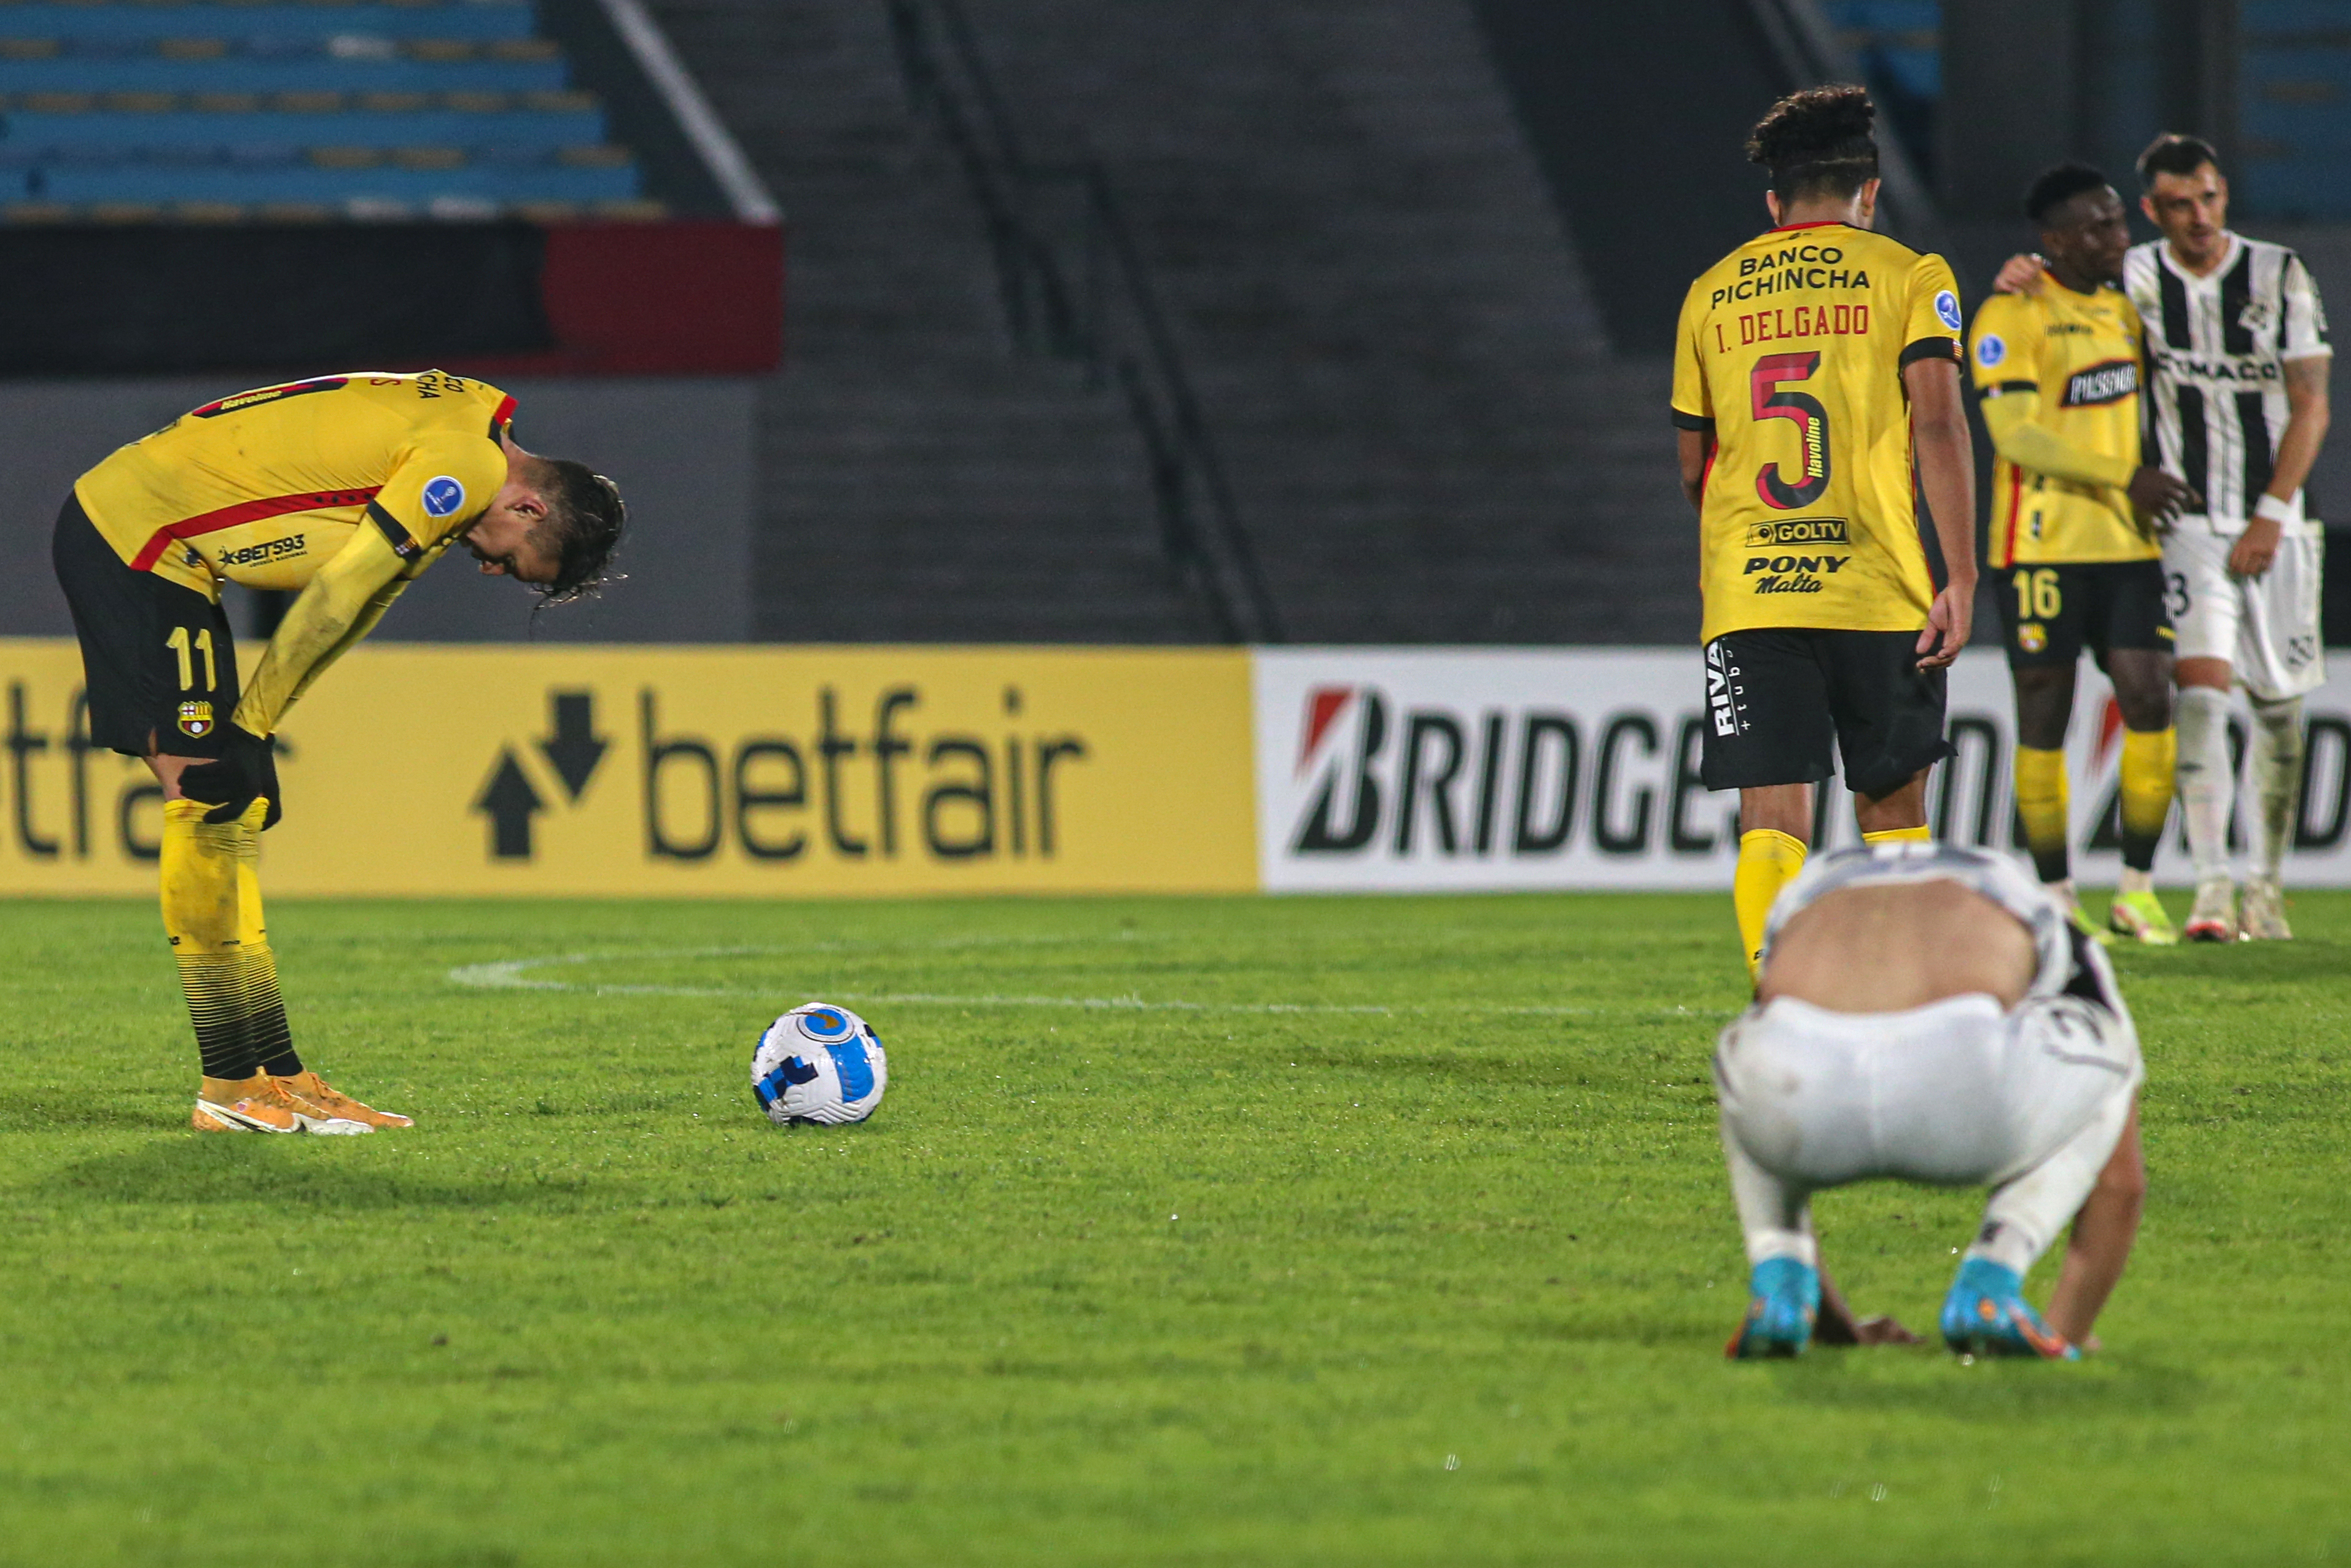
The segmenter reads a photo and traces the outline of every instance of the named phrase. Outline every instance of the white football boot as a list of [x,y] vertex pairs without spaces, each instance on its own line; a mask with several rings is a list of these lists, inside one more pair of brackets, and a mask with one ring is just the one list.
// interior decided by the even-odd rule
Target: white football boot
[[2235,887],[2226,877],[2199,882],[2183,936],[2187,942],[2230,943],[2240,939],[2236,913]]
[[2272,877],[2257,875],[2249,879],[2243,886],[2241,908],[2241,936],[2247,940],[2292,940],[2293,933],[2284,913],[2283,892],[2278,881]]

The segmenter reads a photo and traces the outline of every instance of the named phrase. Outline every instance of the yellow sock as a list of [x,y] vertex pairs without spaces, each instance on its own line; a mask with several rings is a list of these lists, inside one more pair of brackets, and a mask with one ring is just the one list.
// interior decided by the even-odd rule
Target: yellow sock
[[1742,832],[1734,880],[1734,909],[1751,978],[1756,973],[1770,909],[1782,889],[1802,871],[1808,852],[1805,844],[1792,836],[1775,830],[1761,829]]
[[2069,784],[2064,751],[2020,747],[2014,758],[2015,801],[2039,878],[2045,883],[2062,883],[2070,875],[2069,838]]
[[1865,842],[1871,844],[1888,841],[1932,841],[1929,828],[1922,824],[1915,827],[1865,831],[1862,836]]
[[208,824],[203,818],[211,808],[201,802],[179,800],[165,802],[161,849],[161,906],[165,931],[175,954],[206,1078],[240,1082],[263,1070],[265,1059],[282,1063],[293,1058],[265,926],[256,869],[261,802],[238,821]]
[[2169,813],[2174,792],[2177,749],[2176,731],[2169,727],[2155,732],[2124,731],[2120,768],[2120,821],[2123,862],[2135,871],[2149,871]]

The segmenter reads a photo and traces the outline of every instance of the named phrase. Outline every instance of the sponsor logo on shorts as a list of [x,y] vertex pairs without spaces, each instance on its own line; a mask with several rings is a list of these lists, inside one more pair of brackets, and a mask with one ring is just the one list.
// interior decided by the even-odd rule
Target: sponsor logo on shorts
[[1962,327],[1962,314],[1959,300],[1953,291],[1944,290],[1938,293],[1934,302],[1937,314],[1946,326],[1955,331]]
[[220,559],[223,567],[235,567],[263,564],[302,555],[307,551],[307,536],[298,534],[279,539],[262,542],[237,549],[224,551]]
[[1706,648],[1708,714],[1714,735],[1729,737],[1745,732],[1749,727],[1744,705],[1740,668],[1733,660],[1719,639]]
[[2040,622],[2021,622],[2017,628],[2016,640],[2020,650],[2027,653],[2036,654],[2043,651],[2048,644],[2044,627]]
[[182,733],[191,737],[201,738],[212,733],[214,727],[213,706],[209,701],[191,700],[178,704],[177,727]]
[[1976,352],[1978,363],[1987,369],[1998,366],[2006,359],[2007,349],[2003,339],[1996,334],[1987,334],[1980,340]]
[[2105,361],[2073,373],[2062,402],[2068,407],[2093,406],[2115,402],[2136,394],[2139,390],[2139,365],[2133,359]]
[[421,504],[425,515],[434,518],[445,518],[456,513],[465,504],[466,493],[461,482],[450,476],[439,476],[427,481],[421,491]]
[[1820,545],[1827,544],[1843,545],[1849,543],[1848,521],[1840,517],[1817,517],[1758,523],[1749,527],[1744,543],[1750,549],[1786,546]]
[[1750,591],[1758,594],[1813,593],[1823,591],[1823,579],[1838,572],[1850,559],[1850,556],[1783,554],[1776,556],[1752,556],[1747,559],[1744,570]]

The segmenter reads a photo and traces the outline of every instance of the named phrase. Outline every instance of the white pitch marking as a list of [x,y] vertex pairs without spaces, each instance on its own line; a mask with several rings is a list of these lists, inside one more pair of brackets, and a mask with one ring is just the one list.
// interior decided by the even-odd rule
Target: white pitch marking
[[[1451,1002],[1439,1004],[1356,1004],[1207,1002],[1182,999],[1147,1000],[1138,996],[1084,998],[991,994],[962,995],[920,992],[860,992],[827,988],[820,997],[801,988],[705,988],[654,985],[581,984],[532,977],[529,972],[559,965],[583,965],[617,959],[682,958],[778,955],[810,948],[715,947],[626,954],[571,954],[459,966],[447,972],[452,983],[478,988],[540,990],[598,996],[642,996],[703,998],[818,999],[900,1005],[1209,1013],[1391,1016],[1438,1013],[1532,1017],[1656,1016],[1729,1017],[1724,1010],[1680,1007],[1643,1009]],[[848,951],[852,944],[822,944],[823,951]],[[999,945],[980,939],[936,946]],[[1015,939],[1009,941],[1072,941],[1085,938]]]

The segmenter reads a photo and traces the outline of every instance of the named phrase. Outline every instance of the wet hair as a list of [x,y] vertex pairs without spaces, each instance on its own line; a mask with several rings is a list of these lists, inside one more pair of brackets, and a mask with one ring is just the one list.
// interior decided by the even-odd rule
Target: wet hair
[[2101,171],[2080,162],[2065,162],[2041,172],[2028,191],[2023,204],[2026,216],[2035,223],[2044,225],[2053,211],[2077,195],[2110,188],[2110,183]]
[[1771,188],[1783,204],[1813,194],[1847,199],[1878,173],[1878,152],[1873,134],[1876,110],[1865,89],[1858,85],[1838,84],[1799,90],[1775,103],[1753,131],[1746,148],[1748,159],[1770,171]]
[[2168,131],[2157,137],[2138,157],[2136,167],[2144,189],[2151,189],[2157,174],[2188,175],[2209,164],[2218,172],[2220,160],[2210,143],[2199,136]]
[[532,531],[558,559],[555,580],[536,586],[546,606],[596,596],[603,584],[619,580],[609,569],[625,526],[626,507],[615,483],[577,461],[540,457],[530,478],[548,507],[547,518]]

